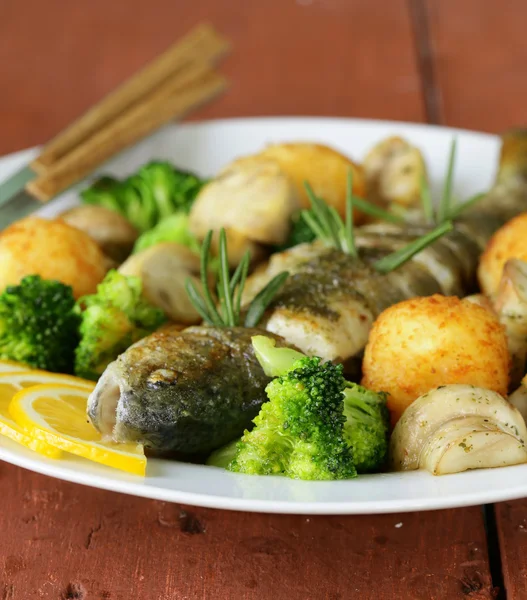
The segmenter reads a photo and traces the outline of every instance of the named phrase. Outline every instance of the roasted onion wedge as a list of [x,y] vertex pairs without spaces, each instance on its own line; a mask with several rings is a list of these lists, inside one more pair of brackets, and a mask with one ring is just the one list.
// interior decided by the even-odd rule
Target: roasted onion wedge
[[408,407],[394,429],[391,440],[390,457],[392,468],[398,471],[424,469],[436,475],[455,473],[473,469],[513,465],[527,462],[527,450],[525,446],[527,431],[524,421],[519,411],[500,395],[489,390],[468,385],[455,384],[439,387],[423,395]]

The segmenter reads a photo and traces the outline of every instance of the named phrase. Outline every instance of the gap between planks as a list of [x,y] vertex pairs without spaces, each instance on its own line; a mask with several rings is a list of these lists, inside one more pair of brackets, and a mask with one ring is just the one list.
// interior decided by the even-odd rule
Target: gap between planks
[[[442,124],[443,120],[440,100],[441,96],[435,66],[435,56],[433,44],[430,33],[430,26],[428,9],[425,0],[407,0],[420,78],[423,100],[427,122],[431,124]],[[506,600],[507,596],[503,575],[501,553],[496,523],[495,505],[486,505],[482,508],[487,540],[489,566],[492,580],[496,595],[496,600]]]
[[421,87],[426,118],[427,122],[431,124],[442,124],[442,119],[440,97],[440,92],[435,71],[435,55],[432,40],[430,34],[429,18],[428,11],[425,0],[407,0],[408,10],[409,11],[418,69],[420,76]]

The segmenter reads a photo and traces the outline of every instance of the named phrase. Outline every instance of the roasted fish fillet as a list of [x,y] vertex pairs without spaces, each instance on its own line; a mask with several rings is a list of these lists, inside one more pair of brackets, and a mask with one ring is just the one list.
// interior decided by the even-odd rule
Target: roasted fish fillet
[[132,346],[105,370],[88,402],[88,415],[95,427],[118,442],[138,442],[157,453],[179,453],[183,455],[204,455],[241,435],[258,413],[262,404],[266,399],[265,388],[270,379],[265,375],[252,350],[251,337],[262,330],[240,328],[191,327],[181,332],[169,329],[147,337]]
[[371,323],[383,309],[397,302],[414,296],[441,293],[447,295],[465,295],[473,291],[479,256],[492,234],[508,220],[527,209],[527,129],[504,135],[498,175],[495,186],[481,201],[470,208],[455,222],[455,230],[445,235],[411,260],[394,271],[385,275],[378,274],[371,266],[374,261],[415,239],[427,231],[423,226],[415,225],[403,227],[391,224],[372,224],[357,229],[355,237],[359,253],[358,259],[319,244],[303,245],[272,257],[266,269],[261,269],[247,282],[245,302],[279,271],[286,269],[292,274],[269,309],[264,322],[267,330],[282,337],[305,353],[318,355],[325,359],[346,362],[360,354],[366,344]]

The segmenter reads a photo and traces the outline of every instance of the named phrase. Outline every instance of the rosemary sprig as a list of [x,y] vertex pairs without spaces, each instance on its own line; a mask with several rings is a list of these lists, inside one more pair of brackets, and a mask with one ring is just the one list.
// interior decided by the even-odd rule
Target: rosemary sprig
[[331,207],[315,195],[307,180],[304,185],[312,206],[311,210],[304,210],[301,214],[304,219],[315,235],[319,239],[327,245],[341,250],[347,254],[357,257],[353,229],[353,209],[351,193],[352,180],[351,182],[351,175],[348,179],[346,203],[346,223],[344,223],[335,208]]
[[438,211],[434,211],[430,187],[423,174],[420,184],[420,193],[423,210],[426,220],[430,224],[435,224],[439,225],[445,222],[455,220],[467,208],[483,198],[485,194],[479,193],[471,197],[466,201],[462,203],[456,203],[452,194],[457,146],[457,139],[452,139],[448,161],[448,165],[441,197],[437,210]]
[[[250,264],[250,253],[246,252],[232,276],[229,271],[227,243],[225,230],[221,229],[219,235],[219,270],[216,290],[219,303],[219,311],[216,305],[214,294],[209,284],[208,277],[210,265],[210,249],[213,232],[209,231],[204,240],[201,249],[201,271],[200,276],[202,287],[201,293],[191,279],[187,279],[185,285],[188,296],[197,311],[206,323],[218,327],[235,327],[241,324],[241,300]],[[256,327],[265,311],[285,282],[290,273],[282,272],[273,278],[257,295],[250,304],[246,312],[244,327]]]
[[373,266],[376,271],[382,274],[388,273],[394,270],[409,260],[432,243],[454,228],[452,223],[449,221],[443,223],[430,232],[411,242],[404,247],[376,261]]
[[[355,242],[353,216],[352,177],[350,173],[348,179],[346,205],[346,218],[345,223],[333,207],[329,207],[324,201],[316,196],[306,181],[305,186],[312,205],[312,211],[303,211],[302,215],[316,236],[329,246],[333,247],[342,252],[357,258],[358,254]],[[451,221],[446,221],[428,233],[410,243],[406,246],[373,263],[373,268],[380,273],[387,273],[397,268],[409,260],[416,254],[453,228]]]
[[353,194],[353,173],[350,168],[348,175],[346,194],[346,205],[345,209],[346,219],[344,224],[335,208],[329,206],[321,199],[316,196],[307,180],[304,185],[312,206],[310,210],[301,211],[301,216],[318,239],[322,241],[327,245],[335,247],[353,256],[357,255],[354,238],[353,211],[353,206],[369,215],[394,224],[403,224],[404,220],[399,216],[384,210],[368,201]]

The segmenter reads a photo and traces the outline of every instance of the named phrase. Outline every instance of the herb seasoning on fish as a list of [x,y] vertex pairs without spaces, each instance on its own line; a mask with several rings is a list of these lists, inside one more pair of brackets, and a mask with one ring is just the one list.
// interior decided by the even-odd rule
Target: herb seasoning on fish
[[[301,245],[272,256],[266,270],[262,270],[248,279],[246,301],[269,279],[286,266],[291,275],[266,312],[264,325],[268,331],[278,335],[307,354],[345,363],[361,354],[367,341],[372,322],[384,308],[404,299],[438,293],[463,296],[473,291],[479,256],[492,234],[509,219],[527,209],[527,130],[519,130],[504,135],[496,184],[486,196],[477,195],[462,206],[454,203],[451,195],[455,146],[452,146],[445,186],[437,214],[431,207],[429,190],[422,184],[423,205],[419,222],[413,209],[414,224],[398,225],[392,216],[385,219],[380,209],[370,212],[388,222],[370,224],[353,230],[352,213],[348,209],[348,218],[344,224],[322,201],[311,194],[312,209],[303,214],[318,238],[314,243]],[[349,192],[348,201],[357,206],[357,199]],[[434,238],[438,234],[434,242],[427,246],[424,242]],[[367,210],[367,204],[361,201],[360,207]],[[433,223],[440,225],[434,230],[429,229]],[[456,219],[452,229],[448,219]]]
[[[95,427],[118,442],[140,442],[154,454],[175,453],[189,456],[207,454],[242,434],[248,428],[266,400],[265,387],[269,381],[254,354],[250,337],[262,332],[255,328],[270,301],[286,280],[288,273],[281,273],[272,279],[243,313],[245,318],[242,326],[241,296],[249,265],[249,254],[245,255],[234,275],[229,277],[225,232],[220,232],[220,269],[217,290],[220,303],[217,307],[207,279],[209,254],[212,232],[207,236],[202,246],[202,294],[190,281],[187,286],[189,295],[207,325],[178,331],[174,328],[156,332],[133,345],[105,370],[89,400],[88,415]],[[278,345],[283,345],[283,340],[275,335]]]

